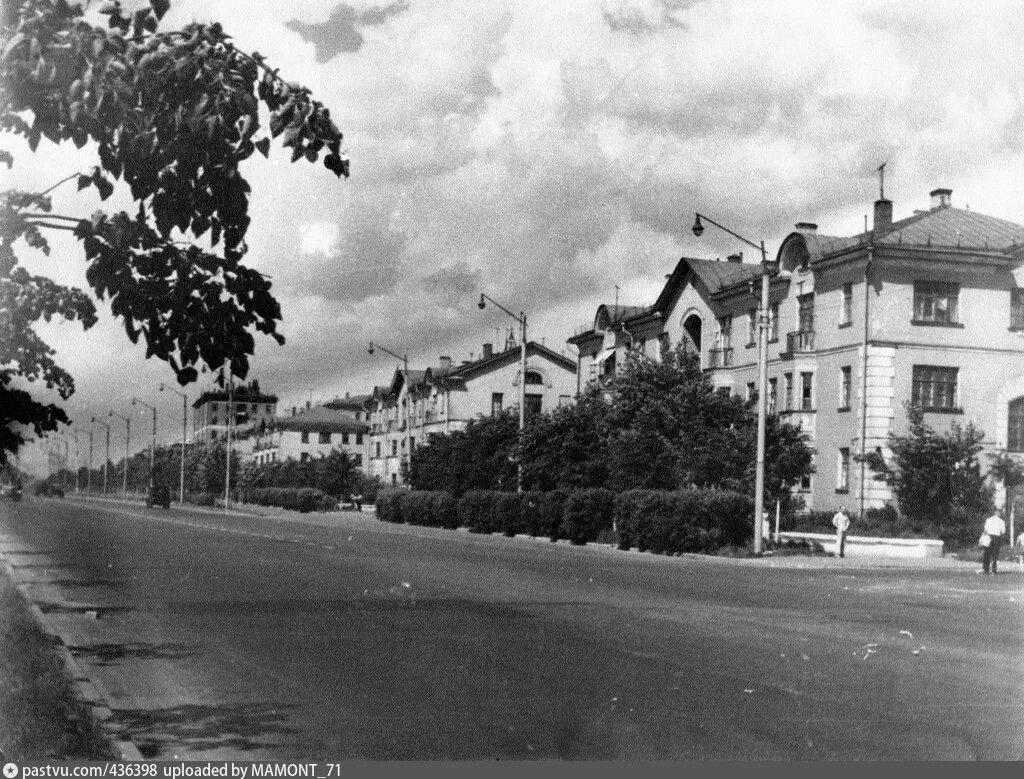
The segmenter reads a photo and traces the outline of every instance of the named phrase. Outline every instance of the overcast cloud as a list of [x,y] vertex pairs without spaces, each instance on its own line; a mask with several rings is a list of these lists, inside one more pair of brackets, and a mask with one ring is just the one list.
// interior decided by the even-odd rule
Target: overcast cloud
[[[741,247],[710,231],[698,242],[688,231],[694,209],[704,211],[774,250],[797,221],[812,220],[831,235],[857,232],[877,195],[876,167],[887,161],[886,194],[894,200],[897,219],[927,205],[931,188],[952,187],[955,204],[1024,223],[1022,107],[1024,20],[1017,3],[867,2],[846,3],[643,0],[639,2],[523,2],[424,0],[390,3],[275,2],[174,0],[167,25],[195,18],[220,20],[241,47],[262,52],[287,76],[313,88],[347,136],[353,178],[340,182],[319,166],[291,165],[279,148],[244,171],[254,187],[249,262],[272,276],[283,306],[285,347],[260,339],[252,375],[289,405],[384,383],[395,364],[366,353],[367,341],[378,341],[423,367],[444,353],[463,360],[512,323],[499,312],[475,307],[479,290],[530,316],[532,337],[558,349],[620,285],[624,303],[650,303],[680,255],[721,257]],[[71,407],[80,423],[112,406],[124,414],[134,393],[161,405],[161,437],[176,435],[175,399],[158,396],[156,385],[173,377],[164,365],[145,361],[109,316],[87,335],[70,326],[47,326],[61,360],[79,382]],[[73,150],[49,147],[36,156],[18,154],[17,184],[50,182],[65,174]],[[51,268],[57,277],[81,282],[81,253],[71,245]],[[87,214],[94,206],[69,200],[67,209]]]

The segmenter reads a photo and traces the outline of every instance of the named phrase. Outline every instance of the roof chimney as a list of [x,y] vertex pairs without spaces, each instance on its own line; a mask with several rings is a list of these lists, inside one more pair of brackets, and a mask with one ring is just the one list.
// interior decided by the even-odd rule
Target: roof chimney
[[311,401],[307,400],[305,404],[306,411],[307,409],[308,411],[311,407]]
[[931,210],[935,210],[941,208],[949,208],[951,205],[951,200],[952,190],[947,188],[937,188],[930,192],[931,202]]
[[450,370],[452,366],[452,358],[447,355],[443,355],[439,357],[439,361],[442,368],[446,370]]
[[292,405],[291,410],[291,416],[294,417],[297,415],[297,407]]
[[875,236],[879,237],[889,232],[892,226],[893,206],[892,201],[884,198],[881,198],[874,203],[874,216],[873,231]]
[[347,390],[345,394],[345,398],[347,401],[350,397],[350,392],[348,391]]
[[728,262],[733,263],[742,263],[743,257],[743,252],[739,252],[727,256]]
[[806,222],[799,222],[795,224],[795,229],[800,232],[813,234],[816,233],[818,225],[816,223]]
[[483,348],[482,359],[486,359],[493,356],[493,345],[490,343],[484,343]]

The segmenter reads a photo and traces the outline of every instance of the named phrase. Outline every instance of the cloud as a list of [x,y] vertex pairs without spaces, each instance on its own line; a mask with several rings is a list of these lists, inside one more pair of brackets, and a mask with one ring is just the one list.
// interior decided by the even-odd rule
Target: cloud
[[358,27],[382,25],[391,17],[408,10],[409,4],[406,0],[399,0],[384,6],[376,6],[360,11],[346,4],[338,4],[326,22],[319,24],[311,24],[295,19],[288,21],[285,26],[301,35],[304,40],[314,43],[316,47],[316,58],[318,62],[328,62],[339,54],[357,52],[362,48],[365,40]]

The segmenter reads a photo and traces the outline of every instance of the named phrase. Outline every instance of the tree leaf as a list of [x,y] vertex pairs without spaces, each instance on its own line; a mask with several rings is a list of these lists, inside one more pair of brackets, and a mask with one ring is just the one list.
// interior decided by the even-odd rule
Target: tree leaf
[[161,20],[170,7],[170,0],[150,0],[150,5],[152,8],[157,20]]
[[270,139],[266,137],[257,140],[254,145],[258,151],[265,157],[269,156],[270,143],[271,143]]

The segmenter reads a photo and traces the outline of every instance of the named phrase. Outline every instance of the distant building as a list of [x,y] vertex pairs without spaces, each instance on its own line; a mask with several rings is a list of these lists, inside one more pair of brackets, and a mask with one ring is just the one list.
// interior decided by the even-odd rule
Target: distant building
[[[857,454],[879,450],[888,457],[888,434],[906,432],[905,402],[922,407],[928,424],[942,431],[953,421],[972,421],[986,433],[985,447],[1024,453],[1024,226],[952,206],[950,189],[933,190],[931,208],[894,222],[891,200],[876,201],[872,230],[846,238],[820,235],[815,224],[799,223],[777,251],[781,271],[770,283],[767,409],[803,427],[816,451],[814,474],[797,487],[810,508],[832,510],[842,503],[855,509],[881,506],[892,498],[889,489],[856,461]],[[630,348],[654,357],[680,342],[697,353],[715,385],[747,398],[756,396],[760,267],[735,255],[727,262],[682,258],[655,303],[644,308],[599,306],[593,326],[568,340],[579,348],[580,381],[602,381],[615,373]]]
[[[261,392],[258,381],[254,380],[246,385],[240,385],[232,389],[230,407],[234,414],[233,435],[243,436],[250,432],[265,428],[274,418],[277,412],[278,396]],[[229,395],[227,390],[204,391],[193,403],[193,440],[202,443],[209,443],[226,438],[229,415]]]
[[326,408],[349,413],[358,422],[368,423],[373,405],[373,394],[364,394],[350,395],[347,391],[344,397],[337,397],[324,403]]
[[[491,344],[484,344],[482,357],[454,366],[450,357],[442,356],[438,365],[429,368],[409,371],[408,382],[402,369],[396,370],[389,385],[374,390],[367,472],[389,484],[402,484],[401,464],[408,461],[409,451],[428,443],[431,433],[445,434],[464,429],[472,418],[495,415],[519,406],[520,346],[513,344],[496,354]],[[576,389],[576,365],[574,361],[532,340],[527,346],[526,391],[526,414],[538,413],[572,402]]]
[[325,456],[332,451],[343,451],[351,457],[357,467],[364,469],[366,462],[367,432],[370,426],[365,422],[357,421],[352,413],[331,408],[326,405],[310,406],[289,416],[276,418],[255,441],[250,456],[255,463],[261,464],[292,459],[303,462],[309,459]]

